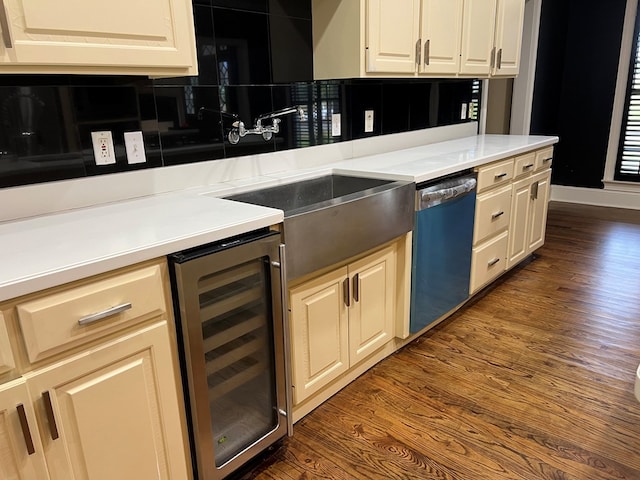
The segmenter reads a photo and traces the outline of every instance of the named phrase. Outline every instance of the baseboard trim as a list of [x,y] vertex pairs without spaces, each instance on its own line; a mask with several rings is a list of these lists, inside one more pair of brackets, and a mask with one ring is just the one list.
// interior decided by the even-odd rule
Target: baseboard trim
[[573,203],[630,209],[640,210],[640,194],[631,192],[615,191],[600,189],[552,185],[551,190],[550,200],[567,203]]

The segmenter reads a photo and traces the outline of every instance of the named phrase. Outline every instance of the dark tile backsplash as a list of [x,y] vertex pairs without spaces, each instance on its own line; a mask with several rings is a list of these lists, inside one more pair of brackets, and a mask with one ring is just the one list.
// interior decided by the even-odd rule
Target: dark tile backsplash
[[[292,149],[465,122],[470,119],[461,119],[461,105],[480,99],[476,80],[438,79],[392,79],[312,81],[311,0],[193,0],[199,68],[198,77],[154,79],[124,76],[36,75],[0,75],[0,187],[14,186]],[[292,106],[299,106],[304,114],[290,113],[279,117],[279,132],[266,141],[261,135],[247,135],[234,145],[229,142],[228,135],[235,121],[242,121],[249,130],[258,117]],[[91,143],[91,131],[111,130],[115,146],[116,164],[96,166]],[[147,163],[128,165],[123,133],[142,130]],[[374,128],[372,133],[364,133],[365,110],[374,110]],[[341,114],[341,135],[333,136],[331,130],[331,114]],[[263,125],[272,125],[273,120],[263,119]]]

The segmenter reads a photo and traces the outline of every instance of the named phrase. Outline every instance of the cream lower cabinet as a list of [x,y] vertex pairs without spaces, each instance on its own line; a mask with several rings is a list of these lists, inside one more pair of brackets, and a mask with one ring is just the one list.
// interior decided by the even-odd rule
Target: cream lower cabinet
[[7,356],[16,366],[0,379],[0,412],[0,479],[75,480],[183,480],[191,477],[182,391],[179,377],[166,260],[160,259],[32,294],[0,305],[0,327],[0,342],[7,336],[13,353],[13,360]]
[[49,478],[34,412],[25,380],[21,378],[16,380],[0,385],[0,480],[45,480]]
[[84,0],[80,2],[67,0],[52,2],[44,0],[4,0],[0,5],[0,21],[0,32],[3,40],[0,49],[0,67],[4,73],[68,73],[170,75],[197,75],[197,65],[192,3],[186,0],[155,0],[152,9],[146,0],[112,0],[107,3],[96,0]]
[[392,245],[355,262],[308,281],[290,290],[293,385],[294,403],[298,404],[324,387],[391,340],[394,336],[394,323],[396,280],[396,247]]
[[507,262],[507,268],[512,267],[521,261],[532,252],[544,244],[550,185],[551,169],[546,169],[513,183],[512,196],[512,211],[509,242]]
[[171,453],[183,449],[178,396],[173,375],[162,374],[172,371],[171,354],[165,322],[159,322],[127,336],[25,376],[39,415],[44,452],[51,480],[170,479],[186,478],[184,459]]

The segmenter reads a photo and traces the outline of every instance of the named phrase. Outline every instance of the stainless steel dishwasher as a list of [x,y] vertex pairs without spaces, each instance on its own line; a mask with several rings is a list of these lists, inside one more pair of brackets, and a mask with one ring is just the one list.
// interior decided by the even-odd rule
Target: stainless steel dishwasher
[[413,242],[410,332],[416,333],[440,318],[468,299],[474,223],[476,179],[474,174],[468,173],[417,185],[415,222]]
[[194,466],[199,480],[223,479],[253,457],[292,431],[290,391],[286,366],[288,359],[288,336],[286,304],[286,274],[284,249],[279,232],[263,229],[241,236],[181,252],[169,256],[181,362],[187,405]]

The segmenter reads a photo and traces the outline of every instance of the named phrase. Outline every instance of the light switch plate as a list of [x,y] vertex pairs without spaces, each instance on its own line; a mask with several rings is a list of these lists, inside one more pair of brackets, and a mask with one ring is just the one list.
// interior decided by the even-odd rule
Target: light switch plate
[[333,115],[332,113],[331,134],[334,138],[335,137],[341,136],[341,114],[339,113],[334,113]]
[[97,165],[102,165],[115,164],[116,162],[112,133],[109,131],[96,131],[91,133],[92,142],[95,161]]
[[144,146],[143,136],[141,131],[134,132],[124,132],[124,139],[128,163],[131,164],[146,163],[146,158]]
[[374,111],[372,110],[366,110],[365,113],[365,125],[364,129],[365,133],[368,133],[373,132],[374,126]]

